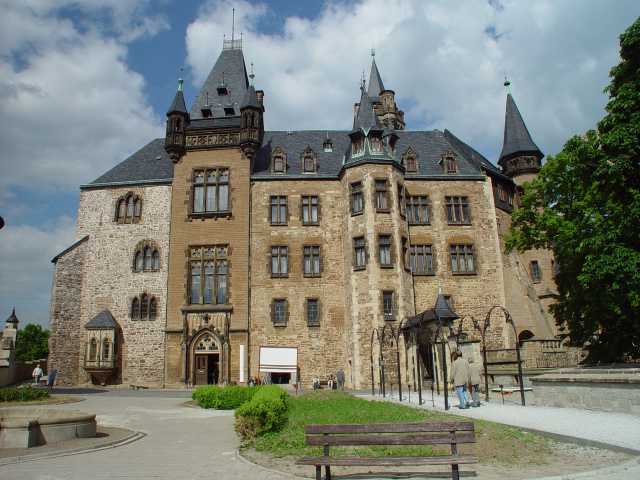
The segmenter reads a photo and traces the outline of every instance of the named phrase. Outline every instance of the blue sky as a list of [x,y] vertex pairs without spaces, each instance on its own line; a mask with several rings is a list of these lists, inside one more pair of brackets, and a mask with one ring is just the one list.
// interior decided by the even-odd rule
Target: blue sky
[[593,127],[603,114],[608,71],[618,60],[618,36],[640,13],[640,3],[633,0],[610,2],[591,0],[488,1],[404,0],[321,1],[139,0],[0,0],[0,144],[0,213],[8,224],[0,233],[0,323],[9,315],[14,304],[21,321],[47,324],[53,256],[74,241],[79,185],[93,180],[153,138],[162,135],[165,111],[173,96],[181,66],[189,104],[222,48],[222,35],[231,33],[231,8],[236,7],[236,32],[244,32],[245,59],[256,66],[256,86],[265,90],[267,129],[348,128],[362,70],[369,71],[371,47],[376,49],[376,58],[386,87],[394,90],[410,129],[449,128],[494,161],[501,147],[505,94],[502,84],[505,73],[511,78],[513,94],[536,142],[546,154],[556,153],[569,136]]

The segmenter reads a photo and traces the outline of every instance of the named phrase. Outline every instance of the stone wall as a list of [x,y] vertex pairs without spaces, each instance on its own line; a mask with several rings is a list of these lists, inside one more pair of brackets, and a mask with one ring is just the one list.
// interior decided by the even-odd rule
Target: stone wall
[[[81,309],[77,329],[81,330],[86,323],[102,310],[108,309],[116,320],[121,337],[117,344],[118,372],[112,382],[138,385],[159,386],[164,385],[164,331],[166,323],[166,292],[169,250],[170,211],[171,187],[166,185],[87,189],[81,191],[77,230],[79,236],[90,235],[86,248],[86,255],[82,271],[84,278],[81,299]],[[133,224],[122,224],[114,221],[116,200],[130,191],[142,198],[141,221]],[[160,256],[160,271],[133,272],[134,257],[137,246],[143,241],[150,241],[158,247]],[[133,320],[130,315],[131,300],[143,293],[154,296],[157,302],[157,318],[153,320]],[[79,383],[90,381],[85,372],[80,370]],[[82,355],[85,347],[81,344],[77,351]]]
[[50,311],[49,366],[58,370],[56,385],[74,385],[80,382],[80,356],[83,351],[81,341],[83,335],[81,317],[82,306],[80,301],[85,279],[85,265],[89,242],[85,241],[80,243],[57,259],[55,264],[51,294]]

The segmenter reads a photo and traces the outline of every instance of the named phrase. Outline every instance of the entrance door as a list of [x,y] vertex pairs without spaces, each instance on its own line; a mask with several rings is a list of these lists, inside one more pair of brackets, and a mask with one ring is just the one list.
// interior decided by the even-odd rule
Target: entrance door
[[208,375],[208,355],[195,355],[195,385],[204,385],[208,383],[207,379]]
[[195,384],[198,385],[217,384],[219,379],[219,356],[218,352],[213,354],[195,354]]

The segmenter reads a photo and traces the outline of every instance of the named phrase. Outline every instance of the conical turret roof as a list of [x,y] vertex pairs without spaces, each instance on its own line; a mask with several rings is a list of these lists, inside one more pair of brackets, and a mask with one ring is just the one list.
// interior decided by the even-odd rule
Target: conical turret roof
[[240,109],[250,107],[256,108],[260,108],[260,104],[259,104],[257,96],[256,91],[253,85],[250,85],[241,103]]
[[361,130],[366,134],[371,130],[378,130],[382,131],[383,129],[377,116],[373,108],[373,104],[366,90],[362,87],[362,92],[357,114],[354,119],[353,132]]
[[456,319],[460,317],[451,309],[445,296],[441,293],[439,293],[436,302],[434,309],[436,318],[445,321],[451,321]]
[[187,113],[187,111],[183,93],[183,89],[182,86],[184,80],[180,79],[178,84],[178,88],[173,101],[167,112],[167,115],[178,112],[179,113]]
[[6,323],[10,323],[17,324],[19,323],[19,321],[15,313],[15,308],[13,308],[12,313],[8,318],[7,317]]
[[533,141],[515,102],[510,92],[507,96],[506,105],[504,135],[503,147],[499,161],[500,161],[515,154],[528,153],[536,155],[541,159],[544,155]]
[[369,79],[368,88],[367,92],[370,98],[377,98],[383,90],[385,90],[383,83],[374,58],[373,57]]

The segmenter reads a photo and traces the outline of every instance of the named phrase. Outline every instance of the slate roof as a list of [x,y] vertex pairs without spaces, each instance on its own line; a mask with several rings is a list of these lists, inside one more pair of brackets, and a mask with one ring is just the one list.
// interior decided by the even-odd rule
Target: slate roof
[[54,257],[50,262],[55,264],[58,260],[60,258],[84,242],[89,239],[89,235],[86,235],[72,244]]
[[109,310],[103,310],[89,321],[85,326],[85,329],[114,329],[118,326]]
[[[323,177],[338,177],[342,168],[345,156],[350,147],[351,142],[348,131],[306,130],[308,131],[265,131],[263,145],[256,154],[252,178],[272,177],[277,178],[297,176],[306,178]],[[406,178],[429,176],[440,176],[451,178],[482,175],[481,167],[468,157],[467,152],[450,142],[442,131],[437,130],[429,131],[394,131],[398,138],[395,149],[395,159],[399,164],[404,154],[410,146],[417,153],[418,173],[406,173]],[[270,162],[271,154],[278,146],[287,154],[287,172],[283,174],[273,174],[270,170]],[[314,174],[304,173],[302,166],[302,154],[308,145],[317,155],[318,172]],[[459,173],[455,175],[444,174],[441,163],[443,154],[452,151],[457,154]],[[327,137],[333,142],[333,152],[324,152],[323,145]]]
[[[207,92],[208,94],[208,102],[211,108],[213,117],[225,117],[224,107],[233,107],[237,117],[240,113],[239,109],[249,84],[242,49],[223,49],[215,64],[204,83],[191,108],[190,119],[195,120],[203,118],[201,110],[207,102]],[[218,95],[218,87],[224,84],[228,91],[228,95]]]
[[542,158],[542,153],[532,139],[515,102],[510,92],[507,96],[506,105],[504,135],[503,148],[501,153],[499,162],[505,158],[517,153],[532,153]]
[[372,102],[367,92],[363,89],[357,113],[354,119],[353,130],[354,131],[362,130],[367,136],[369,130],[375,129],[376,130],[383,130],[383,129],[377,116],[374,111]]
[[385,90],[383,83],[374,58],[372,61],[372,64],[370,73],[367,94],[373,99],[377,99],[380,93]]
[[174,112],[187,113],[187,111],[183,93],[182,89],[177,90],[177,91],[173,101],[167,112],[167,114]]
[[104,174],[89,184],[81,186],[85,188],[95,186],[101,186],[106,184],[151,183],[170,182],[173,177],[173,163],[164,148],[164,138],[159,138],[152,141]]
[[260,108],[255,89],[253,85],[250,85],[245,94],[241,103],[240,108],[249,107]]

